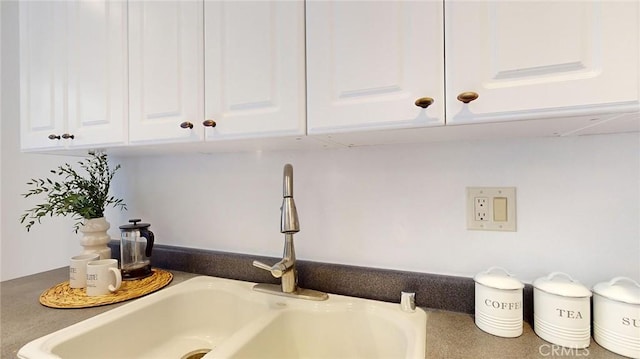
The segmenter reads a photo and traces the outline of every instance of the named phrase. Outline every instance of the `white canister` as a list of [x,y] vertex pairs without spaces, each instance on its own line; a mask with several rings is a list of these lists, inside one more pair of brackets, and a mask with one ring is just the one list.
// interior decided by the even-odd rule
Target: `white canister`
[[595,341],[603,347],[615,353],[636,359],[640,359],[640,284],[627,277],[616,277],[610,281],[596,284],[593,288],[594,295],[593,304],[593,325]]
[[534,331],[541,338],[551,343],[570,348],[587,348],[590,344],[590,322],[591,318],[590,311],[590,298],[592,294],[590,290],[567,274],[559,272],[553,272],[547,276],[536,279],[533,283],[534,289]]
[[504,269],[497,267],[491,267],[486,271],[478,273],[474,278],[475,284],[475,323],[481,330],[494,335],[502,337],[517,337],[521,335],[523,331],[523,309],[522,305],[523,299],[523,294],[522,290],[525,285]]

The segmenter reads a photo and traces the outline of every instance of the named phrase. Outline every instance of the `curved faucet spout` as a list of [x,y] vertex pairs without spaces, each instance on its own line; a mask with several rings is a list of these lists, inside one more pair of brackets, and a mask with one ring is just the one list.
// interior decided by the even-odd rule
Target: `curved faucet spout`
[[283,181],[283,200],[281,208],[281,233],[290,234],[299,232],[300,230],[297,211],[293,197],[293,169],[291,164],[287,164],[284,166]]
[[293,197],[293,168],[291,164],[285,164],[283,172],[283,197],[285,198],[289,197]]

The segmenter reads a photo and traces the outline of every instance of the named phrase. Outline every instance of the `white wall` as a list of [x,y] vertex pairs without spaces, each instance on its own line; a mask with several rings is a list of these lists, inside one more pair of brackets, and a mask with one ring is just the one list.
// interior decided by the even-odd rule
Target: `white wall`
[[[294,195],[300,217],[301,231],[295,237],[298,259],[434,273],[470,276],[493,265],[504,266],[527,282],[556,270],[565,271],[588,284],[622,275],[640,279],[640,142],[638,133],[582,137],[439,143],[418,145],[384,146],[319,151],[169,156],[120,160],[126,170],[118,191],[127,201],[130,210],[120,218],[139,217],[151,224],[158,243],[244,253],[280,256],[284,238],[279,232],[279,211],[282,195],[282,166],[288,162],[294,165]],[[509,233],[469,231],[465,228],[465,190],[467,186],[517,186],[517,211],[518,231]]]
[[29,234],[19,222],[20,215],[36,202],[23,199],[20,194],[27,191],[26,183],[29,178],[48,176],[48,170],[67,161],[77,161],[77,158],[69,158],[58,156],[24,154],[19,151],[19,71],[17,2],[9,1],[0,1],[1,11],[1,44],[2,64],[0,72],[2,73],[1,99],[1,166],[2,180],[0,184],[0,197],[1,201],[0,212],[0,279],[5,280],[68,265],[68,258],[80,252],[79,240],[80,236],[72,231],[73,221],[61,218],[45,219],[41,225],[34,227]]
[[[569,273],[588,285],[620,274],[640,279],[640,143],[638,134],[585,137],[442,143],[318,151],[169,156],[118,160],[124,167],[114,185],[114,194],[123,196],[130,207],[128,212],[108,211],[112,237],[118,237],[117,226],[136,216],[151,224],[159,243],[243,253],[280,256],[284,237],[278,232],[282,185],[282,166],[289,161],[294,165],[294,190],[302,231],[295,236],[297,254],[300,259],[425,272],[470,276],[493,265],[502,265],[526,281],[558,269]],[[79,252],[78,235],[71,232],[72,220],[50,219],[27,234],[18,221],[20,214],[32,204],[21,197],[28,178],[46,176],[48,169],[74,158],[19,153],[19,124],[17,18],[17,3],[2,1],[2,72],[1,171],[1,280],[5,280],[67,265],[68,257]],[[517,186],[518,232],[510,233],[466,231],[465,226],[465,186]]]

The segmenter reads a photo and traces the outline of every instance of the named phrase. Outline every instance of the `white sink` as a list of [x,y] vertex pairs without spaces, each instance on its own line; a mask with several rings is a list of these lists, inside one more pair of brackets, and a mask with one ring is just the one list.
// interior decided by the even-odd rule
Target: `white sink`
[[184,358],[190,353],[207,352],[203,359],[227,358],[425,358],[426,313],[419,308],[413,313],[402,312],[397,304],[336,295],[331,294],[328,300],[320,302],[284,297],[252,291],[253,283],[203,276],[178,284],[30,342],[18,351],[19,358],[137,358]]

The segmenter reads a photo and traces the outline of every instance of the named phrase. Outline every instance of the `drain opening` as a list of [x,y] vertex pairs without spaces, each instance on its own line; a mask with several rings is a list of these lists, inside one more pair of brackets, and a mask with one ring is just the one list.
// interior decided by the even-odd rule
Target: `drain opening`
[[200,359],[204,357],[205,355],[211,351],[211,349],[198,349],[188,353],[181,357],[181,359]]

